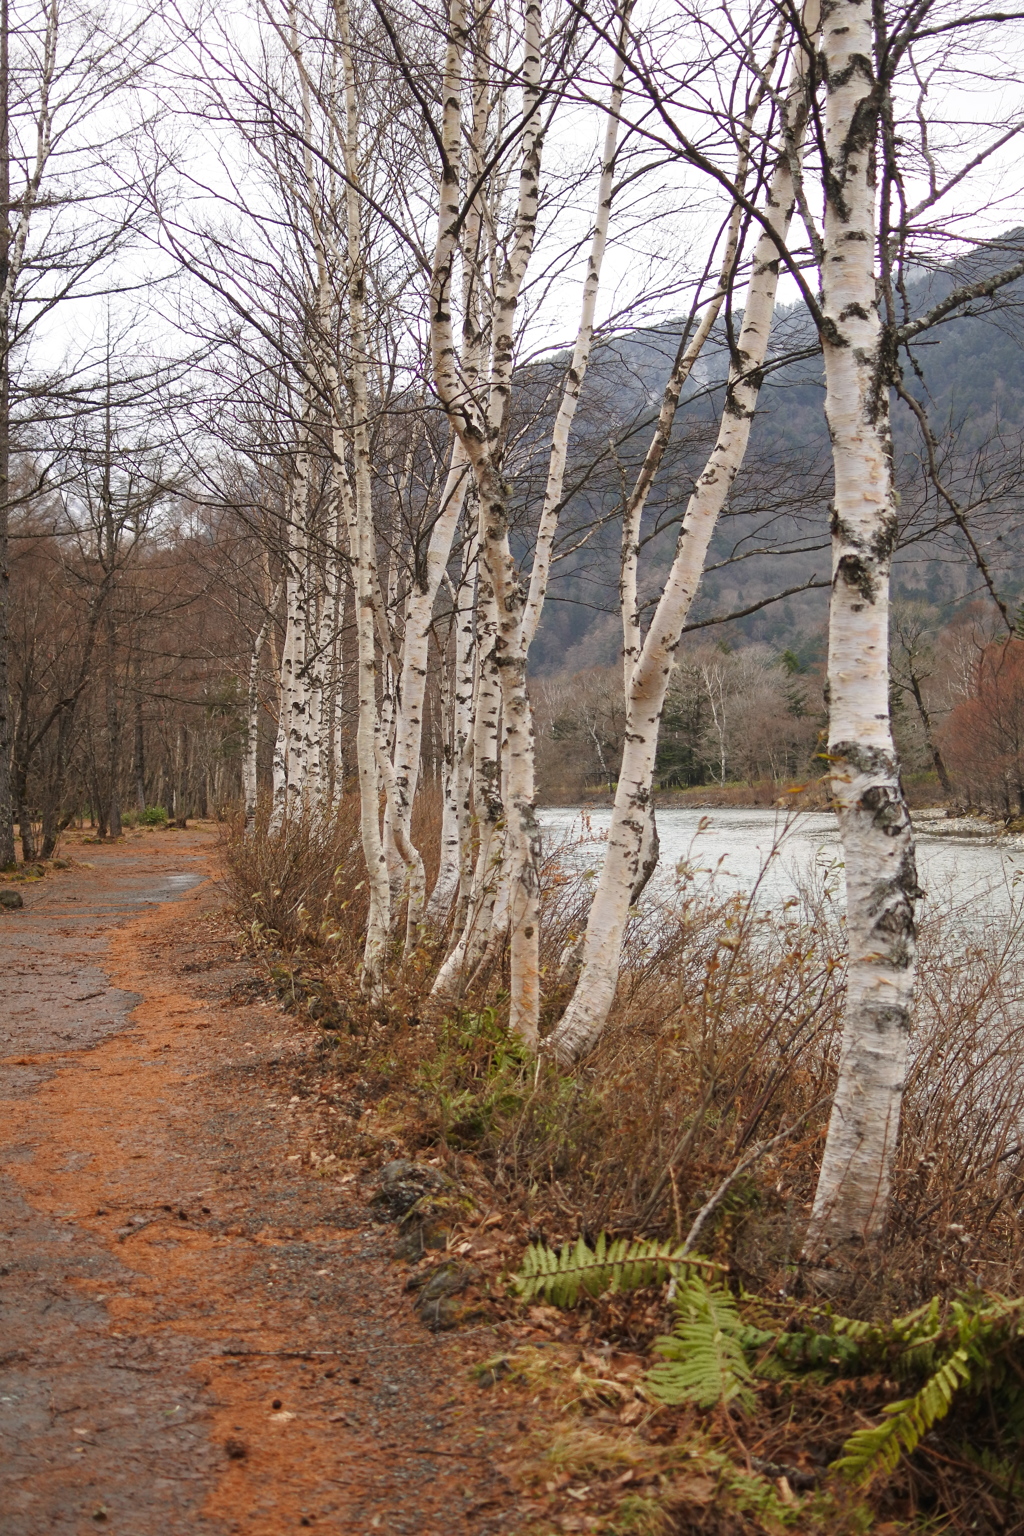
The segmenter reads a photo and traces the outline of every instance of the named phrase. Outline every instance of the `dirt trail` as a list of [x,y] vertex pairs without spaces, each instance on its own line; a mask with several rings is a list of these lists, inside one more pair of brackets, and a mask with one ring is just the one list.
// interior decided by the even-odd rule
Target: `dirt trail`
[[106,1530],[125,1536],[234,1532],[271,1536],[306,1525],[335,1532],[495,1533],[513,1528],[513,1498],[501,1468],[504,1419],[470,1381],[466,1365],[496,1348],[486,1329],[438,1341],[416,1322],[388,1256],[394,1235],[371,1225],[365,1205],[288,1160],[288,1071],[310,1048],[276,1007],[236,1001],[243,970],[230,941],[213,880],[213,837],[201,832],[145,834],[115,847],[70,849],[94,865],[55,873],[27,891],[24,912],[0,912],[0,1441],[0,1527],[7,1536]]

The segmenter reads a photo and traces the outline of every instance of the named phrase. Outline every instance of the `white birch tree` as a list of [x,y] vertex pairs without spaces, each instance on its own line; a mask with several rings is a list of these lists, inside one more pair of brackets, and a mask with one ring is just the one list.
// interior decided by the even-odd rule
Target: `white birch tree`
[[[622,52],[630,5],[620,9],[593,228],[572,355],[553,423],[544,496],[540,510],[529,585],[524,592],[512,554],[509,537],[508,487],[500,465],[513,379],[516,308],[532,254],[537,227],[542,133],[540,8],[528,0],[524,9],[519,188],[510,250],[494,288],[491,355],[485,402],[475,399],[471,381],[456,366],[449,297],[455,231],[462,216],[459,199],[461,79],[468,36],[464,11],[453,7],[444,92],[443,141],[446,158],[432,284],[432,346],[437,389],[453,421],[474,474],[478,501],[481,574],[479,601],[488,615],[485,631],[493,624],[493,656],[478,646],[478,704],[488,697],[487,670],[496,671],[501,703],[501,805],[506,819],[499,871],[492,833],[481,839],[474,894],[467,904],[466,928],[435,981],[434,996],[444,996],[487,947],[499,943],[508,911],[511,975],[510,1029],[530,1044],[537,1042],[540,1007],[540,835],[535,813],[533,725],[527,686],[527,657],[543,611],[562,500],[571,429],[592,350],[601,271],[608,237],[623,83]],[[491,792],[479,796],[488,826],[498,829],[497,797]],[[486,753],[477,760],[479,772],[492,760]],[[493,898],[480,903],[485,887]]]
[[[650,482],[650,466],[645,465],[624,520],[623,586],[628,677],[626,735],[606,854],[588,918],[582,967],[570,1004],[546,1044],[559,1061],[569,1065],[592,1047],[604,1027],[616,992],[623,935],[632,895],[641,876],[660,720],[676,649],[697,587],[716,522],[744,458],[768,345],[778,280],[780,243],[786,240],[795,202],[791,144],[801,145],[807,117],[807,52],[796,47],[779,151],[767,195],[763,229],[755,246],[742,324],[730,369],[718,438],[687,506],[672,567],[635,663],[629,668],[628,652],[639,642],[633,557],[639,508]],[[648,458],[661,456],[675,402],[671,393],[662,411],[669,423],[659,422]],[[727,283],[733,262],[727,245],[723,277]],[[745,171],[747,150],[741,147],[740,173]],[[669,385],[678,400],[674,376]]]

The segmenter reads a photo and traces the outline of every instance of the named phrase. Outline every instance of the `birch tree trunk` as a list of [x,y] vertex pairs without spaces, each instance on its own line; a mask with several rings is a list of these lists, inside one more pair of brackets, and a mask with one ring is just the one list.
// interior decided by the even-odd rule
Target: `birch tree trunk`
[[259,665],[261,656],[280,596],[280,583],[273,593],[266,617],[253,644],[250,663],[247,694],[246,737],[243,765],[243,793],[246,835],[252,834],[255,824],[258,784]]
[[322,758],[325,662],[329,640],[329,612],[322,569],[319,561],[312,558],[312,547],[307,562],[307,590],[309,594],[307,672],[308,689],[306,774],[304,790],[304,808],[307,815],[318,818],[322,810],[323,797]]
[[326,675],[326,692],[321,749],[325,790],[324,811],[332,815],[343,792],[344,771],[342,739],[343,667],[343,646],[342,637],[345,615],[345,576],[342,557],[344,520],[342,506],[337,504],[335,514],[333,532],[328,552],[326,606],[330,616],[330,629]]
[[[279,672],[278,703],[278,721],[272,757],[272,789],[271,812],[268,827],[269,835],[277,835],[284,825],[285,797],[287,779],[286,761],[287,722],[289,703],[287,681],[290,674],[290,628],[286,615],[286,631],[282,648]],[[288,601],[286,596],[286,611],[288,606]]]
[[554,428],[548,474],[529,591],[524,595],[510,548],[506,484],[498,466],[512,380],[515,316],[536,233],[540,166],[541,14],[536,0],[527,0],[524,8],[523,99],[520,172],[514,237],[495,289],[493,312],[493,344],[486,415],[482,421],[457,367],[448,303],[455,235],[458,225],[457,181],[464,17],[460,0],[454,0],[444,91],[443,147],[446,161],[441,183],[439,230],[432,284],[432,341],[435,381],[473,467],[480,508],[481,595],[497,616],[496,650],[502,699],[505,827],[502,890],[507,882],[510,933],[510,1029],[531,1045],[537,1042],[540,1006],[540,834],[535,812],[533,724],[527,686],[527,655],[544,602],[561,500],[571,427],[590,354],[601,266],[607,237],[624,67],[622,44],[628,5],[623,8],[599,183],[598,204],[574,352]]
[[474,704],[475,612],[474,574],[476,561],[475,540],[468,540],[460,590],[453,592],[455,652],[448,704],[448,739],[446,747],[446,773],[439,872],[427,907],[427,920],[437,926],[445,920],[458,893],[461,897],[454,927],[457,933],[464,924],[472,876],[471,819],[473,708]]
[[[631,897],[641,872],[661,714],[677,645],[703,570],[706,552],[720,512],[743,461],[754,414],[768,342],[778,280],[778,242],[785,239],[795,202],[790,160],[784,150],[777,162],[767,196],[766,225],[756,244],[744,316],[729,376],[718,439],[687,507],[673,565],[638,658],[630,675],[625,741],[605,859],[589,915],[582,968],[570,1005],[546,1044],[560,1062],[570,1064],[591,1048],[603,1030],[615,995],[624,929]],[[794,61],[788,107],[792,117],[799,115],[798,137],[803,137],[806,59],[800,52]]]
[[496,656],[497,623],[492,594],[482,590],[477,599],[476,675],[474,693],[472,751],[473,814],[479,842],[469,888],[461,892],[466,908],[465,921],[450,952],[435,979],[431,994],[436,1000],[458,995],[465,981],[478,964],[487,942],[501,874],[504,849],[502,830],[504,811],[501,788],[501,690],[497,675]]
[[273,758],[272,806],[269,830],[272,835],[280,833],[286,824],[295,799],[294,778],[297,768],[294,758],[292,734],[302,710],[300,674],[304,658],[305,630],[305,607],[301,590],[305,564],[304,536],[295,523],[299,511],[291,475],[285,497],[285,630],[281,652],[279,674],[279,711]]
[[914,843],[890,728],[888,642],[889,570],[897,530],[889,421],[890,366],[875,293],[875,153],[880,88],[874,77],[873,17],[869,0],[829,4],[824,19],[826,204],[822,277],[827,418],[833,445],[835,496],[832,520],[833,573],[828,660],[830,773],[844,853],[847,894],[848,979],[838,1080],[805,1249],[812,1260],[878,1239],[885,1221],[903,1092],[915,973],[915,905],[917,888]]
[[634,0],[622,0],[599,182],[596,214],[583,289],[580,318],[572,358],[552,432],[552,440],[544,500],[538,526],[521,639],[522,650],[527,653],[538,629],[548,584],[553,546],[560,513],[571,429],[591,355],[597,301],[610,221],[613,193],[613,181],[624,86],[626,32]]
[[[340,556],[335,555],[336,585],[334,596],[335,625],[332,649],[330,707],[330,787],[332,812],[344,794],[343,704],[344,696],[344,661],[343,640],[346,600],[346,578],[340,563]],[[340,547],[340,528],[335,538]]]
[[395,729],[393,798],[389,799],[392,832],[399,854],[404,857],[408,890],[408,910],[405,952],[407,957],[418,941],[423,924],[426,883],[422,857],[413,842],[411,821],[419,774],[429,645],[434,608],[464,504],[469,468],[460,442],[457,438],[442,498],[442,510],[432,529],[423,571],[415,573],[407,603],[399,696],[400,702]]
[[[441,789],[442,811],[438,873],[425,910],[424,917],[426,926],[437,928],[444,922],[451,909],[458,887],[459,859],[459,825],[456,771],[456,741],[457,733],[456,676],[459,658],[445,651],[441,658],[439,686],[441,721]],[[458,614],[453,615],[452,632],[449,638],[449,651],[453,642],[457,645]]]
[[293,826],[301,819],[308,766],[310,694],[309,655],[308,529],[309,495],[308,457],[305,440],[306,425],[304,404],[290,493],[290,544],[291,588],[288,619],[291,630],[289,705],[286,727],[285,802],[284,821]]
[[383,995],[383,971],[390,920],[390,885],[380,825],[380,789],[376,755],[377,730],[375,589],[376,585],[376,552],[372,510],[372,473],[369,430],[368,352],[365,317],[365,276],[362,244],[358,142],[358,113],[348,0],[335,0],[342,46],[345,110],[344,160],[348,282],[348,317],[351,352],[349,385],[352,408],[353,477],[350,486],[345,466],[343,434],[336,435],[335,462],[340,474],[340,491],[349,510],[349,543],[355,589],[358,680],[356,751],[360,793],[360,824],[370,899],[363,965],[363,988],[372,996]]

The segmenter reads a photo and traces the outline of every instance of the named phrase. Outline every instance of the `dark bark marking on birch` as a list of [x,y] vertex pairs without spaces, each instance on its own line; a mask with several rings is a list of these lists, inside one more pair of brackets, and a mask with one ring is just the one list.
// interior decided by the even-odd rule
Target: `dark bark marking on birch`
[[860,555],[852,553],[842,555],[836,567],[836,581],[842,580],[846,586],[859,592],[866,602],[874,604],[877,587],[875,578],[865,561]]

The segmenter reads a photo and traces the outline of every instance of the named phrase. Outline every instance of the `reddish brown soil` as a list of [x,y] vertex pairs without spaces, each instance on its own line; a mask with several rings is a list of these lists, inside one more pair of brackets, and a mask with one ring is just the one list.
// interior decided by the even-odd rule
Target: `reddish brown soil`
[[[473,1383],[468,1365],[496,1351],[494,1335],[483,1327],[436,1339],[415,1319],[398,1270],[388,1261],[394,1231],[372,1224],[364,1198],[288,1158],[290,1076],[313,1047],[273,1005],[244,1000],[246,972],[223,916],[215,879],[215,837],[203,830],[139,834],[115,847],[70,847],[75,866],[25,887],[25,911],[0,912],[0,1203],[0,1527],[6,1536],[107,1531],[129,1536],[235,1532],[268,1536],[307,1526],[340,1533],[492,1533],[515,1528],[513,1496],[501,1466],[508,1426],[499,1407]],[[204,882],[182,891],[188,873]]]

